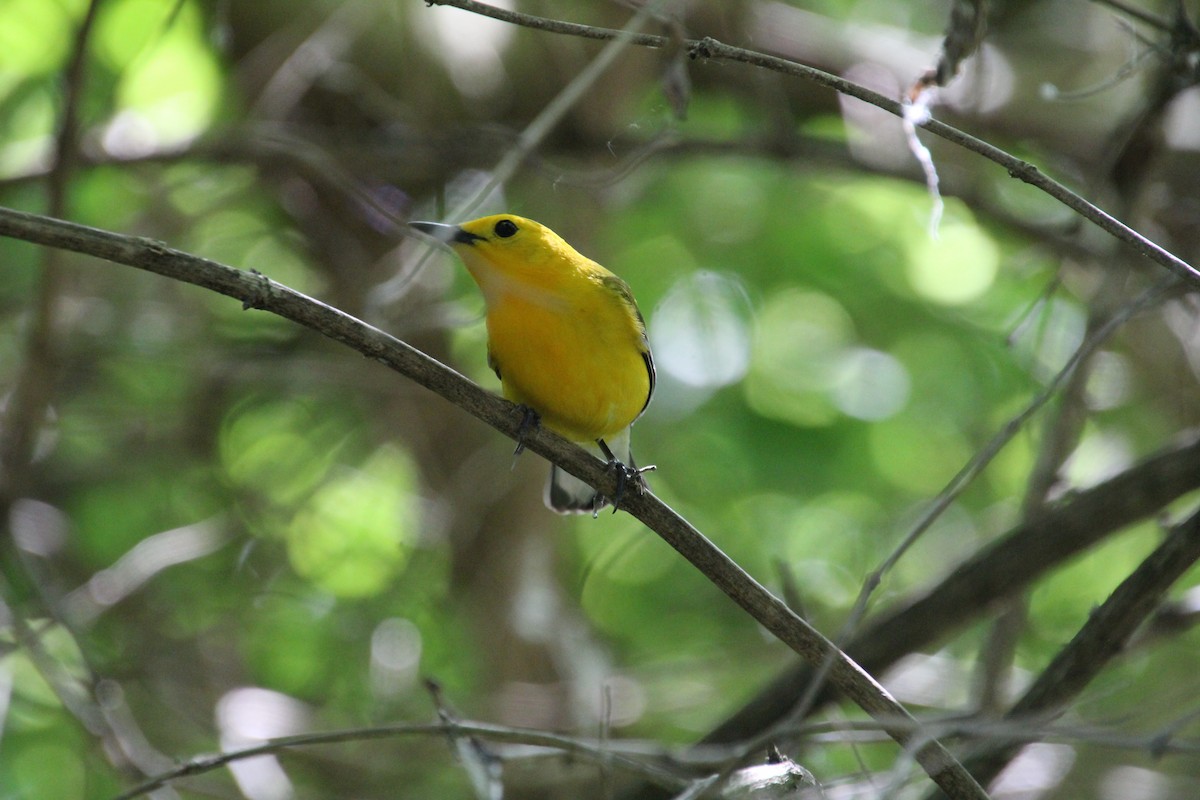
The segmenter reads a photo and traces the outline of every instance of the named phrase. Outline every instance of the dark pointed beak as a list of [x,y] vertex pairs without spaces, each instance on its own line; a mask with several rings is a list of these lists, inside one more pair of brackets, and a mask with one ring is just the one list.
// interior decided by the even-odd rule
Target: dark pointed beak
[[430,236],[445,244],[463,244],[470,245],[483,238],[466,231],[458,226],[432,222],[416,221],[407,223],[410,228]]

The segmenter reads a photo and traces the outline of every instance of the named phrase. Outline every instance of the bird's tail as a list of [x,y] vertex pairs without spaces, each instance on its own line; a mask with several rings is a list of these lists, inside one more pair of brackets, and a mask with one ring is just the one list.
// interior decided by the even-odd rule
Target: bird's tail
[[[552,510],[562,514],[581,513],[595,513],[605,506],[610,504],[610,499],[596,492],[590,485],[558,467],[552,464],[545,494],[545,503]],[[631,454],[629,428],[618,434],[605,440],[614,456],[628,466],[636,468]],[[607,458],[596,443],[580,443],[584,448],[603,460]]]

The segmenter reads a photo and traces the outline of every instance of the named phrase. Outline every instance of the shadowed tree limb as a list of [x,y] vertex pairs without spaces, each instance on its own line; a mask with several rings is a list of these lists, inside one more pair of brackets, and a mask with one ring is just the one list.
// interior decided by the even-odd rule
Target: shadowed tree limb
[[[1015,529],[969,558],[930,589],[872,618],[845,647],[847,654],[873,674],[878,674],[909,652],[932,646],[968,622],[987,612],[998,602],[1023,590],[1037,579],[1125,527],[1160,512],[1163,507],[1183,495],[1200,488],[1200,437],[1158,454],[1046,511],[1044,515]],[[796,699],[802,695],[812,674],[807,665],[799,665],[780,676],[703,740],[710,743],[739,741],[753,735],[787,715]]]
[[[1175,527],[1168,536],[1117,588],[1101,606],[1094,611],[1077,634],[1058,654],[1004,717],[1015,724],[1045,724],[1059,715],[1113,659],[1122,653],[1134,632],[1155,610],[1172,584],[1200,559],[1200,510]],[[971,771],[983,784],[992,781],[1022,748],[1023,742],[1007,741],[1000,736],[988,740],[982,751],[965,762]],[[932,798],[945,798],[945,794],[935,793]]]

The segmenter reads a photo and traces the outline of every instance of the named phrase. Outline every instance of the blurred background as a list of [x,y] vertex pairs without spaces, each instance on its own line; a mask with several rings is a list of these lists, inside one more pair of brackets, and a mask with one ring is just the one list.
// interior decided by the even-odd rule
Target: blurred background
[[[1049,383],[1088,334],[1167,273],[987,160],[928,135],[946,207],[932,235],[935,204],[896,117],[803,80],[736,63],[687,58],[686,47],[627,48],[507,175],[494,172],[525,131],[605,46],[413,0],[3,0],[0,4],[0,204],[151,239],[280,281],[381,327],[492,389],[479,294],[457,261],[404,236],[403,221],[510,211],[539,220],[631,284],[649,324],[660,384],[633,434],[639,462],[657,464],[650,488],[831,637],[845,621],[865,581],[949,480]],[[450,404],[320,335],[223,297],[136,270],[0,239],[0,377],[5,545],[0,647],[0,799],[111,798],[197,754],[254,745],[270,737],[436,719],[425,677],[441,684],[446,712],[502,725],[683,747],[701,739],[795,662],[792,655],[629,515],[559,518],[541,505],[546,464]],[[1200,101],[1195,3],[996,0],[980,47],[940,96],[933,114],[1032,163],[1194,265],[1200,250]],[[929,586],[1005,531],[1168,446],[1200,419],[1197,296],[1178,290],[1119,329],[899,561],[870,599],[874,612]],[[1198,636],[1187,611],[1172,631],[1114,661],[1070,708],[1069,723],[1125,737],[1117,748],[1066,735],[1029,747],[993,788],[995,798],[1191,798],[1200,794],[1197,753],[1155,757],[1155,732],[1199,737]],[[1162,522],[1189,510],[1186,496],[1037,582],[997,662],[992,613],[908,657],[886,682],[919,715],[967,714],[1005,708],[1162,537]],[[669,0],[646,32],[726,42],[812,65],[897,98],[937,59],[952,4],[840,0]],[[153,797],[293,798],[476,797],[469,768],[443,736],[371,739],[288,750],[176,782]],[[929,783],[891,745],[832,737],[788,749],[836,797],[924,795]],[[637,790],[641,778],[614,767],[497,746],[507,797],[613,797]],[[616,29],[635,14],[637,2],[493,0],[494,6]],[[826,723],[862,717],[847,705],[820,710]],[[1194,571],[1171,595],[1186,610]]]

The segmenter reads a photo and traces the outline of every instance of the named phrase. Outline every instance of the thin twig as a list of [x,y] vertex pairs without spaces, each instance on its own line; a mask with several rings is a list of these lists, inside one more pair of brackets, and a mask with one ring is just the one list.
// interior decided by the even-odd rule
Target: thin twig
[[[1057,655],[1006,715],[1009,723],[1044,722],[1059,716],[1070,702],[1121,652],[1136,629],[1154,610],[1171,585],[1200,559],[1200,510],[1176,528],[1117,588],[1101,606],[1093,611],[1077,634]],[[1022,742],[990,736],[980,754],[968,760],[972,773],[989,783],[1018,752]],[[936,791],[930,800],[946,796]]]
[[[932,118],[923,127],[930,132],[994,162],[1004,168],[1011,176],[1043,191],[1114,237],[1132,246],[1136,252],[1169,270],[1192,285],[1200,288],[1200,271],[1039,170],[1036,166],[952,126]],[[686,42],[694,58],[737,62],[808,80],[876,106],[898,117],[903,113],[899,102],[846,79],[790,60],[722,43],[711,37]],[[430,4],[451,6],[515,24],[546,31],[595,39],[612,39],[616,32],[609,29],[556,21],[517,12],[506,11],[471,0],[429,0]],[[633,43],[656,48],[664,47],[670,42],[667,36],[637,37]]]
[[[1091,357],[1104,342],[1131,318],[1161,302],[1180,282],[1173,276],[1165,276],[1160,282],[1126,304],[1090,333],[1051,381],[1019,412],[1008,421],[964,466],[929,504],[901,541],[875,570],[868,575],[836,639],[839,645],[844,645],[861,623],[866,614],[870,599],[886,575],[912,546],[974,481],[999,453],[1075,374],[1077,367]],[[798,719],[806,715],[821,693],[825,676],[822,667],[808,684],[789,716]],[[770,738],[771,732],[769,728],[760,737]]]
[[400,724],[280,737],[268,740],[259,745],[193,758],[116,796],[112,800],[129,800],[146,795],[174,781],[214,771],[239,761],[298,748],[410,736],[475,737],[493,742],[538,747],[617,766],[667,789],[680,790],[689,782],[683,775],[631,755],[615,752],[610,743],[604,743],[537,730],[501,726],[480,722],[455,720],[432,723]]
[[[1151,515],[1187,493],[1200,488],[1200,438],[1194,438],[1157,453],[1109,480],[1077,493],[1036,519],[1022,524],[962,562],[936,585],[874,617],[844,646],[847,653],[875,675],[882,672],[907,653],[932,646],[995,603],[1019,593],[1043,575],[1116,532]],[[739,742],[784,717],[812,679],[812,670],[808,664],[789,669],[704,738],[705,743]]]
[[[549,134],[613,63],[621,53],[636,40],[637,32],[665,0],[654,0],[641,8],[624,29],[610,32],[609,44],[553,98],[523,130],[515,143],[509,148],[482,184],[444,217],[447,222],[461,222],[474,213],[489,196],[509,180]],[[371,307],[386,306],[400,295],[434,251],[431,247],[409,270],[372,289],[369,299]]]
[[[427,4],[433,6],[450,6],[512,24],[548,32],[597,40],[611,40],[623,35],[620,30],[562,21],[509,10],[470,0],[427,0]],[[637,33],[630,38],[630,44],[644,47],[661,48],[668,46],[671,37],[661,35],[643,34]]]

